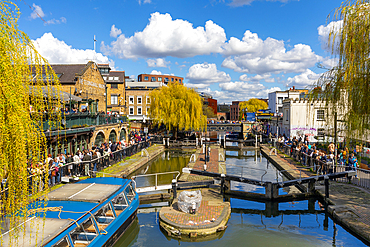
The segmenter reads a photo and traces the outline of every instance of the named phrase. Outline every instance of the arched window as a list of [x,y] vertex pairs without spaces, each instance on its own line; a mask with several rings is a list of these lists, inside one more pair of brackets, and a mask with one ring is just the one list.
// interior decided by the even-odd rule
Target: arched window
[[101,132],[99,133],[98,133],[95,139],[95,143],[94,144],[98,146],[100,146],[103,142],[104,144],[105,138],[105,137],[103,133]]
[[112,130],[109,136],[109,141],[114,142],[116,142],[117,138],[117,135],[115,131],[113,130]]
[[126,132],[124,128],[123,127],[120,133],[120,139],[119,137],[120,141],[126,140]]

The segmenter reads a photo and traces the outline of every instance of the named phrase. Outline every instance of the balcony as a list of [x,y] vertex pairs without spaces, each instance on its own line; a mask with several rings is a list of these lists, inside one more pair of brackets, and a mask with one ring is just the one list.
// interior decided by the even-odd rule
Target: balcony
[[119,116],[103,114],[87,113],[74,113],[62,115],[62,119],[59,126],[51,126],[49,121],[53,116],[46,113],[43,118],[43,131],[65,130],[81,128],[94,127],[100,125],[112,124],[119,123],[123,123],[128,121],[127,116]]

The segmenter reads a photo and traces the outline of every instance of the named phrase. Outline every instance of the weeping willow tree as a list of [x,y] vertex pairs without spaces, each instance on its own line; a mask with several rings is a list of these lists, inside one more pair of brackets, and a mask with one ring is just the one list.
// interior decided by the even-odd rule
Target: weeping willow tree
[[[47,190],[48,182],[48,166],[44,165],[46,150],[46,139],[42,128],[44,112],[55,112],[50,120],[56,125],[60,119],[60,114],[57,110],[61,108],[59,97],[58,79],[46,61],[39,54],[26,34],[19,30],[17,23],[20,13],[16,5],[8,1],[0,1],[0,106],[0,179],[2,192],[0,203],[1,245],[20,246],[26,230],[25,220],[29,217],[35,216],[35,214],[29,214],[30,203],[36,198],[42,195]],[[30,178],[32,171],[37,171],[37,175]]]
[[321,96],[326,100],[328,121],[333,122],[337,122],[337,118],[345,122],[346,135],[355,138],[362,138],[364,134],[368,134],[369,127],[370,99],[370,9],[369,0],[344,1],[341,6],[334,11],[333,14],[328,16],[328,21],[337,21],[342,27],[333,27],[329,34],[328,43],[328,47],[338,62],[337,66],[329,70],[321,76],[316,85],[320,92]]
[[170,131],[174,131],[175,137],[177,137],[177,131],[182,129],[187,130],[205,130],[207,125],[207,119],[202,110],[203,103],[202,99],[194,89],[190,89],[179,83],[169,83],[168,86],[162,86],[161,88],[153,90],[150,94],[152,102],[150,106],[149,113],[150,117],[155,124],[164,124]]
[[254,98],[252,98],[247,101],[241,102],[239,108],[240,113],[239,115],[241,119],[246,108],[246,112],[247,112],[251,113],[256,112],[259,110],[264,110],[268,108],[268,104],[265,101]]

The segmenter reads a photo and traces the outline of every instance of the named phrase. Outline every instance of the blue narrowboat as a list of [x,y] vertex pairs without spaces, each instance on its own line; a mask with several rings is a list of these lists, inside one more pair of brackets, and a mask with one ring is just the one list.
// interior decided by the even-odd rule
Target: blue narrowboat
[[[137,214],[139,203],[138,195],[135,191],[135,182],[129,179],[106,177],[104,178],[91,178],[71,184],[67,184],[49,193],[47,204],[44,208],[45,215],[38,217],[37,216],[29,217],[25,223],[26,232],[21,239],[17,239],[19,246],[32,246],[65,247],[70,246],[74,247],[95,246],[113,246],[135,219]],[[2,234],[3,243],[7,243],[7,234]]]

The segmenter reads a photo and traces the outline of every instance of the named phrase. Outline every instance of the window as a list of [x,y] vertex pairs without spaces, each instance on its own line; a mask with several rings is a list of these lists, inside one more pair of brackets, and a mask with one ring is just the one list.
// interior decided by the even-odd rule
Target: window
[[118,96],[116,95],[111,95],[111,105],[114,105],[118,104]]
[[86,246],[91,243],[98,233],[93,222],[92,218],[90,216],[90,218],[80,225],[71,231],[70,234],[72,241],[75,246],[79,244],[81,244],[84,246]]
[[111,86],[112,89],[118,89],[118,84],[114,83],[112,83]]
[[134,115],[134,107],[129,107],[129,115]]
[[323,136],[324,138],[325,133],[325,129],[323,128],[318,128],[317,131],[317,136],[321,138],[319,138],[317,139],[322,139]]
[[134,104],[134,96],[129,96],[129,104]]
[[135,191],[133,189],[131,184],[129,185],[125,188],[125,192],[124,190],[126,196],[129,203],[131,203],[135,197]]
[[155,77],[151,77],[151,82],[155,82],[156,80],[156,78]]
[[116,81],[119,81],[119,77],[114,77],[115,82]]
[[99,229],[105,229],[115,218],[115,216],[112,209],[111,204],[107,204],[98,211],[94,216]]
[[282,104],[283,102],[283,97],[278,97],[278,104]]
[[160,77],[158,77],[158,81],[161,82],[162,80],[162,78]]
[[142,115],[142,107],[140,106],[138,107],[137,108],[137,115]]
[[146,107],[146,115],[149,115],[149,111],[150,107]]
[[150,96],[146,96],[146,104],[150,104],[151,102]]
[[105,75],[103,78],[106,82],[107,78]]
[[174,82],[174,78],[171,78],[171,81]]
[[145,75],[144,80],[147,81],[149,80],[147,75],[146,77]]
[[324,110],[318,110],[316,111],[317,115],[316,113],[317,121],[324,121],[325,120],[324,115]]
[[179,79],[180,84],[181,83],[181,79]]
[[286,121],[290,121],[289,120],[288,110],[285,110],[285,117]]
[[142,104],[142,96],[137,96],[137,104]]
[[165,80],[163,81],[168,82],[169,80],[169,78],[165,78]]
[[117,216],[123,212],[128,206],[128,204],[126,198],[123,191],[120,194],[115,197],[112,201],[114,208],[115,212]]
[[109,77],[108,81],[109,80],[113,80],[113,77]]

